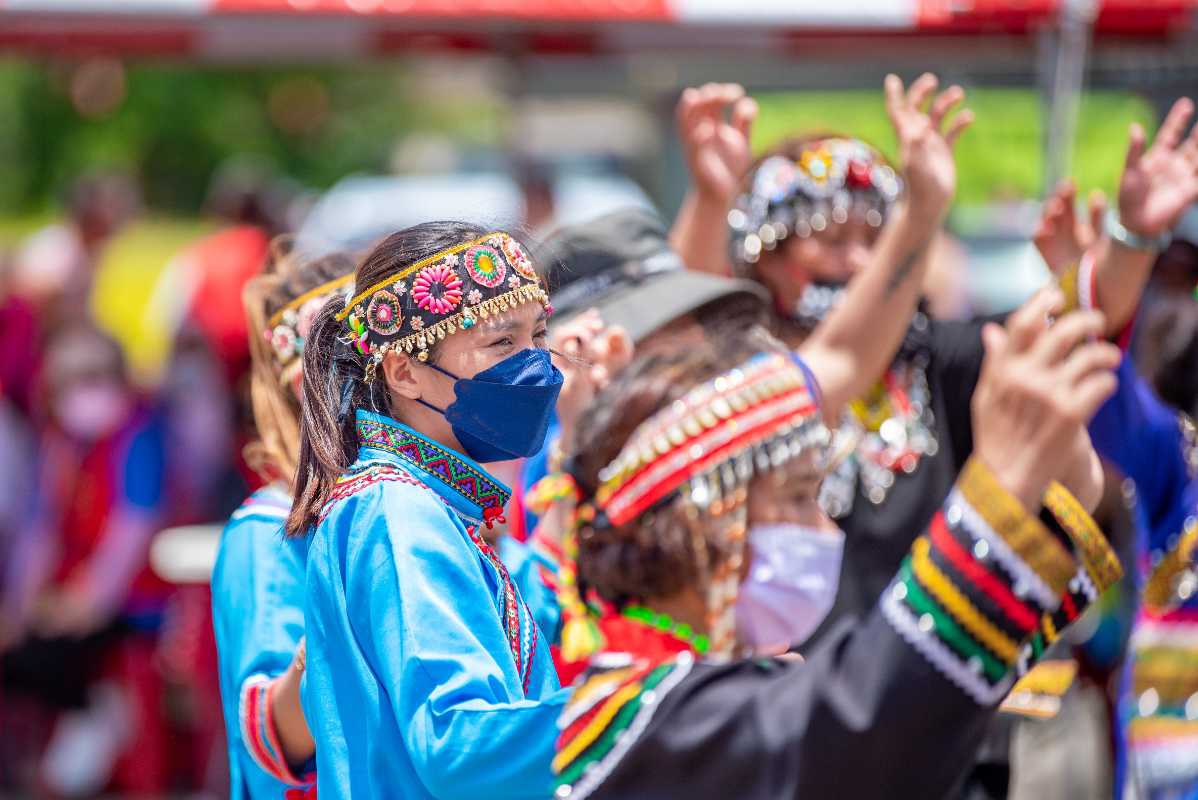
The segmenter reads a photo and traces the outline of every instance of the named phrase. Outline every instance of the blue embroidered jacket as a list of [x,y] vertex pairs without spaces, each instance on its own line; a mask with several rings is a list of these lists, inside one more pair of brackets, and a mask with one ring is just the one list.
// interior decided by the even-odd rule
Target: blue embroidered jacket
[[307,666],[304,694],[305,713],[317,743],[318,794],[322,798],[486,798],[545,797],[552,791],[551,762],[557,719],[567,695],[559,689],[548,646],[498,555],[482,538],[484,522],[499,516],[511,493],[477,464],[385,416],[359,411],[356,422],[361,446],[357,460],[339,481],[313,534],[307,570]]
[[1164,404],[1137,373],[1129,357],[1119,367],[1119,387],[1091,422],[1090,431],[1097,452],[1114,463],[1135,485],[1133,516],[1137,531],[1137,581],[1144,594],[1132,631],[1120,700],[1118,784],[1136,784],[1136,796],[1198,800],[1198,595],[1174,608],[1154,602],[1157,587],[1169,583],[1169,573],[1178,571],[1198,553],[1198,480],[1194,473],[1194,445],[1190,423]]
[[233,515],[222,535],[212,579],[213,617],[219,661],[219,676],[228,747],[232,799],[284,798],[288,788],[302,785],[311,778],[298,776],[289,768],[279,748],[267,700],[270,680],[285,672],[304,633],[303,598],[308,540],[283,538],[283,526],[291,504],[291,497],[279,487],[268,486],[252,494]]

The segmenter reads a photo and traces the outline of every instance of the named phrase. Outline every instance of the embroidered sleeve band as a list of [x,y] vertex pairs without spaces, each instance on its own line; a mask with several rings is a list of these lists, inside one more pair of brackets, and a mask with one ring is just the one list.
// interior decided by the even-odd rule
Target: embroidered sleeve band
[[265,674],[258,674],[247,679],[242,686],[239,704],[240,727],[243,743],[255,763],[265,772],[280,782],[293,787],[305,786],[314,781],[314,776],[297,777],[287,763],[278,739],[272,712],[271,697],[275,682]]
[[1119,571],[1119,565],[1089,516],[1063,488],[1054,489],[1046,500],[1075,547],[1072,552],[1038,519],[1027,513],[980,461],[973,459],[965,467],[943,510],[934,519],[926,535],[918,539],[881,601],[882,613],[909,644],[979,704],[992,705],[1006,697],[1017,677],[1027,672],[1065,625],[1073,621]]
[[609,669],[596,668],[574,692],[560,723],[562,730],[557,743],[557,754],[552,763],[557,782],[555,798],[577,800],[588,797],[604,780],[644,731],[662,700],[691,670],[693,658],[690,653],[681,653],[674,659],[661,664],[646,663],[618,664]]

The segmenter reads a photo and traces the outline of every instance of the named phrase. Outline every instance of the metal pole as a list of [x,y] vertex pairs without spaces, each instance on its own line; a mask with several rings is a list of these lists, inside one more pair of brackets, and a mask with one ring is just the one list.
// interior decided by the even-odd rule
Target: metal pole
[[1050,191],[1064,177],[1070,174],[1081,92],[1084,84],[1089,42],[1099,0],[1065,0],[1061,6],[1056,53],[1049,99],[1047,135],[1045,157],[1045,192]]

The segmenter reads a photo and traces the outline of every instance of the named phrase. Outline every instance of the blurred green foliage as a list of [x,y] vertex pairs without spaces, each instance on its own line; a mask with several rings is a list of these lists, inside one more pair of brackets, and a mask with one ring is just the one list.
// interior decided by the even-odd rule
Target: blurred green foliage
[[386,169],[396,142],[411,130],[450,134],[468,144],[492,144],[499,139],[497,104],[451,102],[453,98],[440,99],[413,85],[402,68],[385,63],[347,68],[211,68],[169,63],[132,63],[123,68],[123,100],[111,111],[89,117],[79,112],[71,97],[78,64],[50,64],[0,60],[0,215],[30,215],[61,203],[74,177],[95,169],[127,170],[140,180],[148,206],[163,211],[193,213],[200,208],[214,170],[232,156],[249,156],[309,186],[321,188],[354,171]]
[[[61,202],[75,177],[93,170],[114,168],[132,173],[143,186],[147,206],[161,213],[189,215],[201,209],[214,170],[234,156],[250,157],[312,188],[324,188],[351,172],[387,170],[396,143],[411,132],[442,134],[467,147],[502,145],[506,115],[500,97],[480,93],[467,98],[429,86],[398,64],[381,63],[349,67],[223,68],[170,63],[134,62],[115,69],[122,79],[121,101],[104,113],[82,114],[74,97],[80,64],[0,61],[0,221],[0,239],[46,217]],[[973,89],[968,100],[978,119],[959,144],[960,203],[968,204],[1013,197],[1042,196],[1044,108],[1035,90]],[[754,144],[759,150],[796,130],[848,131],[873,142],[893,157],[894,142],[879,90],[763,93]],[[1129,122],[1135,119],[1153,128],[1152,106],[1135,95],[1103,92],[1086,94],[1082,105],[1073,173],[1083,189],[1115,190]]]
[[[958,143],[959,184],[958,203],[973,204],[1003,199],[1043,197],[1045,111],[1039,93],[1029,89],[969,89],[968,105],[976,113],[976,122]],[[754,130],[754,150],[761,151],[792,133],[807,131],[849,132],[872,143],[893,159],[896,154],[896,142],[878,91],[843,91],[765,94],[756,96],[762,109]],[[1122,166],[1129,123],[1137,120],[1152,132],[1156,122],[1152,106],[1142,98],[1128,93],[1094,92],[1083,95],[1072,172],[1083,192],[1098,187],[1110,194],[1115,191]]]

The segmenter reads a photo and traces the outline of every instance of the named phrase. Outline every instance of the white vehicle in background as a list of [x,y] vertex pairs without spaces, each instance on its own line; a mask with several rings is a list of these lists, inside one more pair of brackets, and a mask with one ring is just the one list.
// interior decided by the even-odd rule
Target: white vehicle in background
[[509,173],[493,170],[390,176],[355,176],[343,179],[313,203],[295,237],[298,250],[315,256],[336,249],[363,250],[391,232],[420,223],[437,220],[462,220],[500,228],[519,230],[536,238],[555,226],[580,222],[619,208],[631,206],[654,207],[650,199],[638,184],[617,172],[591,168],[550,169],[545,180],[552,198],[552,225],[529,231],[525,224],[525,196],[517,180]]

